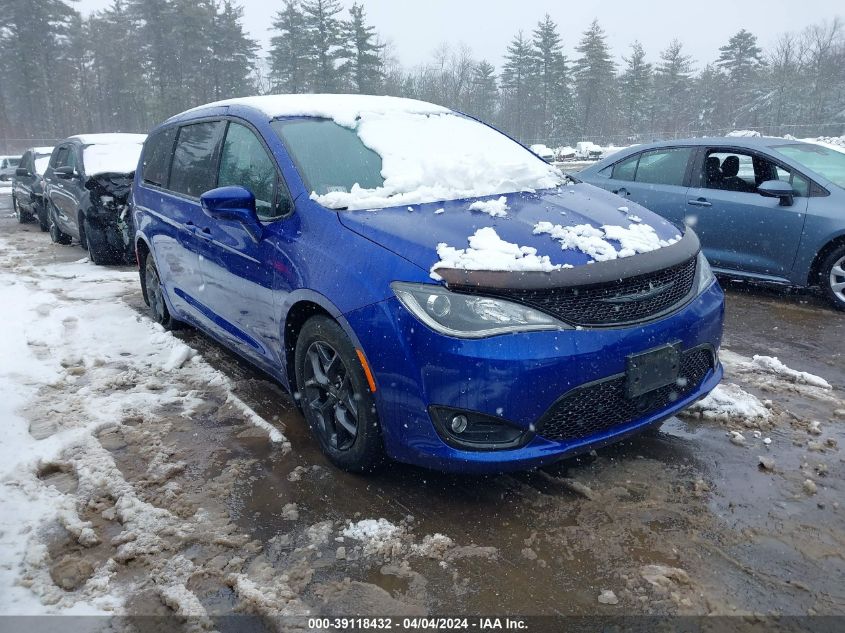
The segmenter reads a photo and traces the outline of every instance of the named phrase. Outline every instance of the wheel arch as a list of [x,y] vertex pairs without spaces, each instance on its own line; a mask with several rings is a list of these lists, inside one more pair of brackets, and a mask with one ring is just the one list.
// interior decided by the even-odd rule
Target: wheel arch
[[819,285],[821,281],[820,277],[822,264],[832,251],[840,247],[845,246],[845,232],[844,232],[827,241],[821,249],[819,249],[811,265],[807,280],[807,285],[812,286]]
[[308,319],[317,315],[323,315],[337,322],[349,338],[356,350],[362,348],[357,336],[339,309],[323,295],[313,291],[304,289],[293,293],[285,301],[282,312],[283,317],[281,330],[282,350],[282,359],[284,363],[285,375],[288,389],[292,393],[296,392],[295,355],[296,343],[303,326]]

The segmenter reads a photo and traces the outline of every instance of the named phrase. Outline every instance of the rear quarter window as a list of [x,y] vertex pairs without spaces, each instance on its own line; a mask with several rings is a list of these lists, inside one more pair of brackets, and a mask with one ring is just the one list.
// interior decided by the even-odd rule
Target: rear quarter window
[[142,172],[142,178],[145,183],[160,187],[167,187],[172,153],[178,127],[171,127],[157,132],[150,136],[145,144]]

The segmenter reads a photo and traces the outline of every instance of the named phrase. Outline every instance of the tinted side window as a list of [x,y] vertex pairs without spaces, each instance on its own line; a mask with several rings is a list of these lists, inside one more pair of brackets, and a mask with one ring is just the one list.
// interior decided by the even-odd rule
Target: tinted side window
[[250,129],[238,123],[230,123],[221,154],[218,186],[240,185],[252,192],[255,196],[257,213],[260,218],[268,219],[278,215],[274,208],[274,188],[276,177],[275,165],[260,141]]
[[612,178],[625,181],[633,181],[636,172],[637,164],[639,160],[640,154],[635,154],[635,155],[625,159],[613,166],[613,171]]
[[172,152],[176,133],[178,128],[172,127],[157,132],[149,137],[145,144],[142,177],[144,182],[161,187],[167,187]]
[[61,146],[56,152],[51,160],[51,167],[58,167],[62,166],[66,163],[69,150],[68,146]]
[[203,193],[215,187],[216,179],[215,159],[216,151],[224,125],[223,121],[215,121],[187,125],[180,128],[172,162],[168,189],[194,197],[198,197]]
[[635,181],[640,182],[667,185],[675,185],[679,186],[684,184],[684,179],[689,159],[693,152],[693,148],[670,148],[651,151],[642,153],[636,171]]

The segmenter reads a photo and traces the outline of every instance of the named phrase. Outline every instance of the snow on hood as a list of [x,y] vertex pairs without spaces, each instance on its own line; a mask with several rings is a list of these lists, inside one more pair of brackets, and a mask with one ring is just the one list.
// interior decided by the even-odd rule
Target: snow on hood
[[[371,211],[338,213],[340,223],[409,260],[438,279],[437,270],[443,268],[498,271],[550,271],[611,259],[626,257],[671,245],[681,237],[677,229],[666,220],[632,202],[620,211],[618,196],[582,182],[539,193],[513,193],[505,195],[507,211],[505,216],[492,216],[481,210],[469,210],[476,199],[466,199]],[[588,241],[561,239],[571,231],[575,235],[589,235]],[[637,214],[637,222],[628,218],[634,210]]]
[[83,162],[85,174],[89,177],[105,173],[114,173],[127,174],[135,172],[146,135],[136,134],[92,134],[72,137],[81,141],[84,145],[83,154]]

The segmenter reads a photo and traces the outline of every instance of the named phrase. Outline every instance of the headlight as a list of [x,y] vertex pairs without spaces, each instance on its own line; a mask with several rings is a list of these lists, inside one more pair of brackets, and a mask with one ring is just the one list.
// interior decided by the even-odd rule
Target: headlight
[[697,294],[701,294],[706,289],[715,281],[715,277],[712,271],[712,269],[706,257],[704,256],[703,251],[700,251],[698,255],[697,269],[698,275],[698,279]]
[[480,338],[509,332],[543,330],[570,329],[567,325],[544,313],[518,304],[499,299],[452,292],[441,286],[430,284],[395,282],[390,286],[402,304],[421,322],[440,333],[461,338]]

